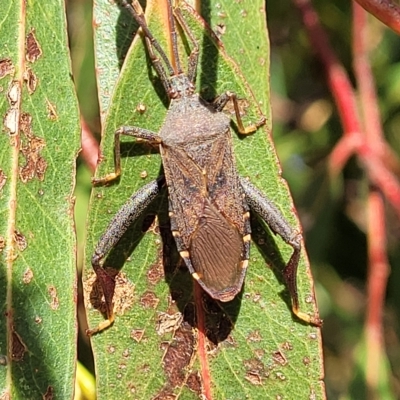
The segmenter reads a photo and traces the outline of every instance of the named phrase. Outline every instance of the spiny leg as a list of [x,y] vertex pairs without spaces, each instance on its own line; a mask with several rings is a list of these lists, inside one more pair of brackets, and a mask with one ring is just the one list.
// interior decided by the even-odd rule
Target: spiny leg
[[241,134],[249,134],[254,132],[261,126],[265,124],[266,118],[262,117],[259,121],[248,126],[244,127],[242,118],[240,112],[237,96],[235,92],[227,91],[219,96],[214,100],[213,105],[217,111],[222,111],[225,106],[230,99],[233,102],[238,129]]
[[149,183],[136,192],[121,208],[109,224],[105,232],[100,239],[96,246],[91,262],[103,291],[106,307],[107,319],[99,324],[96,328],[87,331],[87,335],[92,335],[110,326],[114,320],[114,316],[112,298],[114,293],[115,285],[114,277],[110,276],[105,270],[102,262],[111,249],[113,249],[126,231],[142,214],[149,204],[156,198],[165,182],[164,176]]
[[301,250],[301,234],[292,229],[292,228],[276,207],[271,201],[246,179],[240,177],[240,181],[246,196],[247,203],[268,225],[272,231],[282,237],[283,240],[293,248],[293,253],[283,272],[283,275],[292,300],[292,308],[294,313],[299,319],[317,326],[320,326],[322,322],[317,316],[312,316],[299,310],[299,306],[297,284],[297,271]]
[[147,142],[154,143],[158,144],[162,142],[161,138],[158,134],[146,129],[137,127],[127,126],[122,126],[115,131],[114,138],[114,171],[108,174],[103,177],[96,178],[92,178],[92,183],[97,186],[106,184],[111,182],[118,178],[121,174],[121,164],[120,141],[120,135],[130,136],[147,141]]

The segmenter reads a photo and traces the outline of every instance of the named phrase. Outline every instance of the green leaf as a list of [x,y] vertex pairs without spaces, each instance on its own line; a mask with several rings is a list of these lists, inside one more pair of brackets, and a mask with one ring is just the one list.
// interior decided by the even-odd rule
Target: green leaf
[[[145,214],[157,214],[159,225],[153,223],[148,230],[149,218],[145,215],[125,235],[107,258],[106,266],[121,269],[114,298],[117,317],[113,326],[92,338],[96,366],[98,398],[165,398],[169,395],[179,395],[181,399],[197,399],[201,390],[202,370],[197,352],[198,332],[190,326],[194,318],[192,278],[177,256],[168,223],[165,193]],[[214,399],[229,399],[324,398],[323,388],[319,329],[302,323],[293,316],[288,293],[283,283],[281,272],[293,250],[255,218],[253,222],[253,242],[250,263],[242,296],[220,308],[215,302],[206,301],[204,305],[207,316],[208,351],[207,356]],[[202,8],[203,14],[210,25],[220,31],[228,54],[236,56],[246,79],[222,49],[215,47],[202,23],[181,3],[185,19],[199,40],[201,51],[197,80],[198,89],[207,100],[227,90],[234,91],[249,103],[244,120],[256,122],[260,117],[257,102],[267,119],[267,125],[252,135],[240,137],[232,130],[238,168],[241,174],[248,177],[274,201],[293,227],[299,227],[286,184],[280,177],[280,169],[270,136],[270,123],[268,68],[268,41],[266,35],[264,2],[260,1],[223,2],[219,1]],[[115,129],[123,125],[131,125],[159,131],[166,113],[167,101],[161,85],[149,62],[142,40],[136,37],[119,75],[118,70],[118,55],[125,52],[119,47],[127,43],[135,24],[127,15],[105,1],[97,1],[96,6],[96,44],[102,113],[107,113],[101,147],[102,161],[95,175],[102,176],[113,170],[113,142]],[[160,159],[155,149],[122,137],[122,177],[117,185],[95,188],[92,195],[86,252],[86,297],[90,327],[95,328],[105,318],[97,311],[103,307],[89,262],[96,243],[117,211],[135,191],[159,175]],[[314,314],[316,309],[308,262],[304,253],[299,266],[298,283],[301,310]],[[153,35],[167,48],[165,19],[158,6],[161,2],[149,2],[146,14]],[[106,78],[118,76],[118,80],[110,82]]]
[[42,2],[38,1],[21,2],[11,1],[3,3],[0,9],[0,100],[2,126],[0,136],[0,299],[2,321],[0,325],[0,393],[2,398],[30,399],[49,398],[69,399],[73,397],[76,344],[75,302],[76,298],[75,241],[73,222],[73,193],[75,173],[75,159],[79,146],[79,117],[70,70],[63,1]]

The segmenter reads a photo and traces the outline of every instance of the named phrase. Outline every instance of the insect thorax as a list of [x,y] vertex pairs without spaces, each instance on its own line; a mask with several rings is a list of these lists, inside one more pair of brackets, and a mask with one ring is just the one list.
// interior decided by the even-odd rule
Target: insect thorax
[[221,136],[226,134],[230,123],[230,118],[222,112],[218,112],[208,103],[200,98],[198,94],[192,94],[192,95],[176,99],[172,99],[167,114],[164,124],[161,129],[160,133],[163,143],[168,146],[181,145],[190,142],[196,142],[203,139],[207,140]]

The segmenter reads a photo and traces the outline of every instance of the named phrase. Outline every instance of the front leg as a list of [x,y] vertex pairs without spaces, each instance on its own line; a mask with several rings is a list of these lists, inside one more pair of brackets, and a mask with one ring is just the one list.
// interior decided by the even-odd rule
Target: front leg
[[87,331],[88,336],[96,333],[108,327],[113,323],[114,319],[113,305],[112,300],[115,287],[115,279],[107,273],[103,266],[102,262],[106,256],[115,246],[129,227],[139,218],[150,203],[156,198],[165,182],[164,177],[160,177],[158,180],[154,180],[137,191],[121,208],[109,224],[105,232],[101,237],[95,249],[91,262],[103,291],[106,307],[107,319],[98,325],[98,327]]
[[293,230],[290,225],[271,201],[245,178],[239,178],[245,194],[247,203],[268,225],[273,232],[281,236],[283,240],[293,248],[293,253],[283,272],[283,276],[289,291],[292,301],[292,308],[295,315],[302,320],[317,326],[321,326],[321,320],[316,316],[312,316],[299,310],[299,306],[297,284],[297,271],[301,250],[301,234]]
[[235,92],[227,91],[216,98],[212,104],[216,111],[222,111],[225,106],[230,100],[233,102],[237,124],[238,129],[240,134],[249,134],[254,132],[261,126],[265,124],[266,120],[264,116],[257,122],[246,127],[244,127],[242,119],[239,108],[238,100],[237,96]]
[[144,140],[148,142],[158,144],[162,142],[161,138],[158,134],[146,129],[137,127],[127,126],[122,126],[115,131],[114,138],[114,172],[108,174],[103,177],[96,178],[92,178],[92,183],[96,186],[107,184],[113,181],[118,178],[121,174],[121,165],[120,142],[120,135],[132,136],[133,137]]

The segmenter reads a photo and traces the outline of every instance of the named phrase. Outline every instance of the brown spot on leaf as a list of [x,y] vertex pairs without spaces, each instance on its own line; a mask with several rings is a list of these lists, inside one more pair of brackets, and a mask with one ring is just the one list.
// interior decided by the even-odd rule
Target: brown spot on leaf
[[47,108],[47,112],[48,112],[47,116],[50,120],[54,121],[58,119],[58,115],[56,111],[56,106],[50,102],[50,101],[46,99]]
[[42,54],[42,50],[39,44],[35,35],[35,29],[31,27],[31,31],[28,34],[26,38],[26,60],[32,63],[36,62],[40,57]]
[[24,355],[27,350],[26,346],[19,335],[14,329],[12,332],[12,360],[18,362],[23,360]]
[[25,165],[20,168],[20,179],[25,183],[30,180],[31,180],[36,176],[40,181],[44,181],[44,175],[47,168],[47,163],[41,155],[41,152],[45,146],[45,140],[34,135],[32,129],[32,116],[28,113],[22,113],[19,122],[20,131],[23,135],[21,137],[21,153],[25,160]]
[[144,104],[140,103],[136,106],[136,110],[139,114],[143,114],[146,110],[146,106]]
[[6,245],[6,242],[4,237],[2,236],[0,236],[0,252],[2,252]]
[[282,351],[278,350],[272,353],[272,357],[275,363],[276,363],[283,366],[287,364],[287,360],[286,357]]
[[161,281],[164,277],[164,270],[162,262],[156,262],[156,263],[152,265],[149,269],[147,273],[147,277],[148,281],[151,285],[155,285]]
[[142,365],[139,369],[142,373],[147,374],[149,373],[151,369],[149,364],[146,364]]
[[246,369],[245,379],[252,383],[254,385],[260,385],[262,384],[264,379],[269,377],[269,372],[261,361],[261,360],[254,358],[247,360],[244,361],[244,365]]
[[114,312],[117,314],[122,315],[128,310],[132,307],[134,300],[133,295],[134,289],[134,285],[130,282],[125,273],[119,273],[115,278],[115,288],[113,300],[114,304]]
[[48,293],[50,296],[50,306],[52,310],[57,310],[59,307],[59,300],[57,294],[57,290],[55,286],[49,286],[48,289]]
[[48,386],[46,392],[42,397],[43,397],[43,400],[52,400],[54,397],[54,388],[52,386]]
[[186,383],[187,387],[193,392],[197,394],[200,398],[202,394],[202,382],[199,374],[196,370],[196,372],[192,372],[188,377]]
[[129,391],[131,394],[135,394],[136,392],[136,386],[131,382],[129,382],[127,386],[129,390]]
[[41,138],[36,136],[32,136],[27,138],[21,148],[21,153],[25,159],[25,165],[20,168],[20,178],[23,183],[25,183],[32,179],[36,176],[40,181],[44,181],[44,175],[47,168],[47,163],[41,155],[40,153],[45,146],[45,141]]
[[13,75],[15,70],[14,66],[11,60],[12,59],[6,58],[0,60],[0,79],[1,79],[8,75]]
[[25,135],[30,138],[33,134],[32,133],[32,116],[28,113],[22,113],[20,119],[20,131]]
[[310,358],[307,356],[303,357],[303,361],[302,359],[304,365],[307,366],[309,366],[311,362]]
[[260,342],[262,339],[261,335],[258,329],[254,331],[250,332],[247,337],[247,340],[250,342]]
[[305,298],[305,302],[308,304],[310,304],[314,302],[314,298],[312,294],[308,294]]
[[262,359],[263,358],[265,354],[265,350],[260,348],[256,349],[254,351],[255,356],[259,359]]
[[283,350],[291,350],[293,349],[293,345],[289,342],[284,342],[281,347],[282,347]]
[[36,316],[35,318],[35,322],[36,324],[40,324],[42,322],[42,318],[40,316]]
[[37,87],[38,79],[36,75],[31,68],[27,67],[25,71],[24,70],[23,78],[27,88],[29,94],[32,95],[35,91]]
[[157,334],[161,336],[169,332],[172,332],[179,328],[183,319],[183,315],[179,312],[173,314],[163,313],[165,312],[160,312],[157,317],[156,328]]
[[33,277],[33,271],[28,267],[25,271],[23,275],[23,279],[22,280],[24,284],[28,284],[32,281]]
[[11,398],[10,393],[7,391],[3,392],[0,396],[0,400],[10,400]]
[[18,107],[14,107],[19,103],[21,96],[21,87],[19,81],[12,81],[10,85],[9,89],[7,93],[7,99],[9,104],[12,108],[16,108]]
[[173,394],[169,389],[164,389],[154,397],[153,396],[152,400],[173,400],[177,399],[177,395]]
[[[134,299],[133,295],[134,291],[134,285],[130,282],[125,273],[120,273],[116,270],[111,268],[106,268],[103,270],[115,283],[115,287],[113,290],[113,296],[114,312],[120,315],[124,314],[132,306]],[[102,287],[95,273],[91,271],[87,276],[83,283],[84,298],[86,307],[89,308],[93,307],[105,315],[107,310]]]
[[14,109],[10,108],[12,109],[7,110],[4,116],[3,121],[3,125],[6,132],[11,137],[16,135],[18,131],[18,109]]
[[125,363],[120,363],[118,366],[119,369],[122,370],[126,370],[127,366]]
[[122,356],[127,359],[131,356],[130,355],[129,349],[125,349],[122,353]]
[[107,348],[107,352],[110,354],[114,354],[116,350],[114,346],[108,346]]
[[26,238],[22,233],[17,230],[15,230],[14,233],[14,241],[19,251],[24,251],[27,247],[27,242]]
[[281,372],[279,371],[275,373],[275,375],[278,380],[284,381],[286,380],[286,376]]
[[138,343],[141,341],[144,335],[145,330],[143,329],[132,329],[130,333],[130,337]]
[[308,336],[310,340],[316,340],[317,338],[317,334],[312,332],[312,334],[311,332]]
[[6,183],[7,179],[7,177],[2,169],[0,169],[0,191],[2,190]]
[[168,381],[169,385],[173,388],[181,386],[185,380],[188,369],[192,362],[195,352],[196,339],[192,327],[184,321],[176,331],[175,330],[174,336],[167,349],[163,359],[163,365]]
[[167,382],[164,386],[152,399],[173,399],[177,397],[174,393],[174,389],[190,382],[190,389],[196,392],[201,391],[200,377],[190,373],[190,368],[194,359],[197,339],[190,324],[184,321],[175,331],[171,342],[164,342],[161,347],[164,351],[164,355],[162,363],[166,376]]
[[261,376],[257,373],[251,372],[246,372],[245,379],[254,385],[262,385],[262,380]]
[[140,299],[140,303],[143,307],[148,309],[150,308],[155,309],[157,306],[159,302],[159,300],[153,291],[147,291],[145,292],[144,292]]
[[147,178],[148,174],[147,171],[144,170],[140,172],[140,177],[143,179]]
[[253,297],[253,302],[257,303],[259,302],[261,298],[261,294],[259,293],[255,293]]

